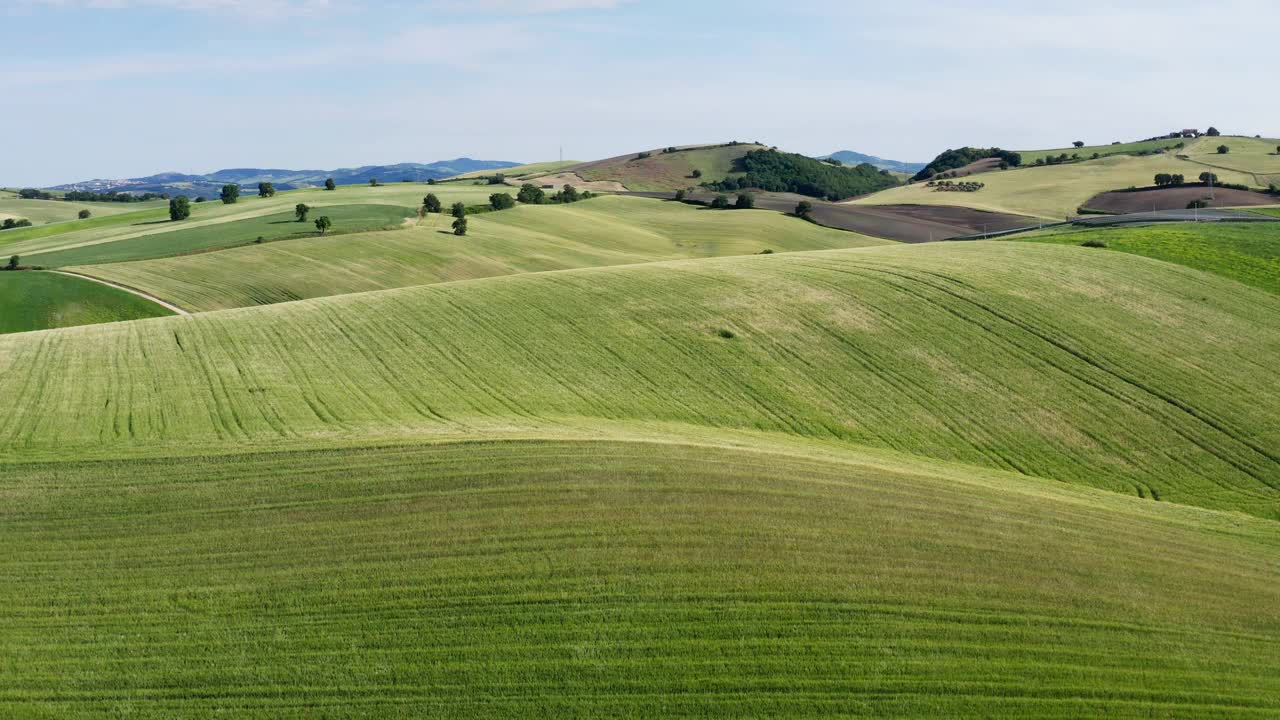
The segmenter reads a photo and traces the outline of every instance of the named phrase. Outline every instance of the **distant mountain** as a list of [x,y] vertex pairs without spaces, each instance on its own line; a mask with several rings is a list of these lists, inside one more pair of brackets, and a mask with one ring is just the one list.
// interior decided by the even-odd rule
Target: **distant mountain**
[[864,163],[868,163],[879,169],[913,174],[924,168],[927,163],[914,163],[885,159],[852,151],[844,150],[817,159],[835,159],[846,165],[856,165]]
[[406,163],[325,170],[303,170],[248,168],[225,169],[202,175],[192,175],[169,172],[145,177],[124,179],[96,179],[54,186],[54,190],[110,191],[144,193],[148,192],[211,196],[217,195],[223,185],[233,183],[245,186],[245,191],[252,194],[258,182],[272,182],[278,190],[286,190],[322,186],[327,178],[333,178],[337,184],[364,184],[375,178],[384,184],[404,181],[421,182],[431,179],[441,179],[473,171],[496,170],[517,166],[517,162],[480,160],[458,158],[428,164]]

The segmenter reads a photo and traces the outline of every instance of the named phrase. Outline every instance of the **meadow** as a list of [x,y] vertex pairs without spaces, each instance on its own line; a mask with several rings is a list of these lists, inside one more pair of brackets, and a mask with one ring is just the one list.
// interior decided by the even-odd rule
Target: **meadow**
[[128,293],[90,281],[52,273],[22,272],[0,272],[0,333],[13,333],[162,316],[171,314],[168,310],[152,302]]
[[[167,205],[164,201],[133,203],[91,202],[70,202],[59,200],[30,200],[18,198],[14,195],[0,196],[0,220],[7,218],[24,218],[30,220],[36,226],[77,220],[80,211],[87,210],[95,217],[110,216],[133,212],[144,209],[152,209]],[[6,236],[0,235],[0,243]]]
[[[191,310],[211,310],[517,273],[636,263],[676,258],[755,254],[767,249],[776,252],[885,245],[888,241],[826,228],[768,211],[717,212],[678,203],[637,198],[606,196],[571,205],[526,206],[471,217],[466,238],[452,236],[447,215],[429,215],[411,230],[308,238],[197,255],[124,263],[74,267],[75,271],[142,289]],[[134,253],[135,240],[112,243]],[[225,224],[208,228],[220,233]]]
[[1180,144],[1189,145],[1195,140],[1178,138],[1102,145],[1087,145],[1081,148],[1069,147],[1041,150],[1025,150],[1017,151],[1022,157],[1023,165],[1033,165],[1039,159],[1046,159],[1059,156],[1065,152],[1068,156],[1078,154],[1083,158],[1090,158],[1096,153],[1102,156],[1148,152],[1164,149],[1176,152]]
[[[1280,145],[1280,139],[1232,136],[1206,137],[1200,138],[1181,152],[1194,162],[1210,168],[1249,174],[1250,178],[1249,184],[1265,188],[1272,184],[1280,185],[1280,156],[1276,153]],[[1217,154],[1217,147],[1225,145],[1231,150],[1226,154]]]
[[0,578],[0,713],[7,717],[260,718],[373,717],[940,717],[975,716],[1232,718],[1269,717],[1280,711],[1280,595],[1273,566],[1280,544],[1274,523],[883,454],[801,448],[766,435],[749,442],[561,439],[415,444],[211,457],[0,465]]
[[486,428],[541,428],[599,422],[667,423],[783,433],[888,449],[1088,485],[1141,497],[1280,518],[1279,377],[1267,371],[1280,348],[1280,297],[1210,274],[1133,255],[1031,243],[985,242],[871,248],[680,261],[490,278],[0,339],[0,395],[10,398],[11,410],[0,422],[0,446],[10,458],[60,457],[109,449],[272,445],[321,438],[484,433]]
[[[986,185],[981,191],[970,193],[937,192],[921,183],[889,189],[850,202],[857,204],[878,205],[899,204],[956,205],[991,211],[1026,215],[1059,221],[1077,214],[1077,210],[1091,198],[1104,191],[1151,186],[1156,173],[1182,173],[1193,179],[1208,168],[1168,155],[1139,157],[1118,155],[1110,157],[1055,166],[1029,167],[984,173],[979,177]],[[1229,170],[1214,170],[1222,182],[1254,185],[1253,176]]]

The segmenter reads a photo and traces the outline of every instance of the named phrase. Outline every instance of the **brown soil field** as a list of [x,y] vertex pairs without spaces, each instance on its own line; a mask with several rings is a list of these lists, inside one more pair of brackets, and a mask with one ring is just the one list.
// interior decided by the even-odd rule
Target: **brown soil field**
[[[1174,187],[1133,191],[1110,191],[1095,196],[1082,205],[1085,209],[1118,214],[1185,209],[1190,202],[1197,199],[1207,199],[1210,193],[1208,188],[1200,185]],[[1213,188],[1213,199],[1209,207],[1234,207],[1280,205],[1280,198],[1262,193],[1235,189]]]
[[[1039,220],[1019,215],[995,213],[955,206],[894,205],[868,206],[831,203],[793,194],[756,192],[756,208],[792,213],[799,201],[806,200],[812,204],[811,219],[822,225],[901,242],[918,243],[1038,225]],[[717,193],[698,191],[688,196],[691,201],[709,203]],[[670,199],[672,193],[627,193],[631,195]]]
[[527,179],[523,178],[508,180],[505,184],[517,187],[527,182],[543,187],[550,185],[557,189],[566,184],[572,185],[580,191],[588,190],[594,192],[624,192],[628,189],[621,183],[613,181],[587,181],[575,172],[559,172]]

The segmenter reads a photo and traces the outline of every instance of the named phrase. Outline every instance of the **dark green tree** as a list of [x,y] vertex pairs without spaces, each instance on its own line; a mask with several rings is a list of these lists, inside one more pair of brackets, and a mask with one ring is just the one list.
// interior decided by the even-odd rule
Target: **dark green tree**
[[1228,154],[1230,151],[1230,147],[1224,144],[1217,147],[1217,154]]
[[20,263],[20,259],[18,255],[14,255],[9,258],[7,269],[13,271],[17,270]]
[[1073,142],[1073,146],[1076,148],[1081,148],[1085,145],[1084,141],[1080,141],[1078,140]]
[[442,204],[438,197],[433,193],[430,193],[424,197],[423,203],[426,213],[442,213]]
[[276,192],[273,183],[269,182],[260,182],[258,185],[258,192],[260,197],[273,197]]
[[466,215],[466,207],[464,203],[460,202],[456,202],[451,207],[451,216],[457,219],[464,219]]
[[686,190],[680,189],[675,191],[674,200],[677,201],[684,201],[686,197]]
[[198,196],[195,200],[194,202],[197,203],[202,203],[206,202],[206,198],[202,196]]
[[1207,172],[1202,172],[1199,176],[1199,182],[1209,184],[1207,183],[1219,184],[1218,178],[1215,173]]
[[467,221],[465,217],[457,217],[452,224],[453,232],[455,236],[465,236],[467,232]]
[[187,219],[190,215],[190,205],[188,199],[185,195],[180,195],[175,198],[171,199],[169,205],[169,216],[172,221],[179,221]]
[[332,220],[327,216],[321,216],[314,222],[315,226],[322,236],[332,227]]
[[239,184],[226,184],[222,189],[220,195],[221,201],[225,204],[233,204],[237,202],[240,192]]
[[369,183],[371,187],[377,187],[381,184],[377,178],[373,177],[374,178],[370,178]]
[[799,217],[808,219],[812,210],[812,204],[808,201],[800,201],[795,208],[795,214]]
[[581,199],[578,191],[572,184],[565,184],[560,194],[562,203],[571,203],[576,202]]
[[696,179],[701,178],[703,174],[702,170],[698,169],[694,169],[691,174],[691,177]]
[[509,193],[494,193],[489,196],[490,205],[494,211],[509,209],[515,206],[515,200]]
[[1210,126],[1205,134],[1211,137],[1216,137],[1221,135],[1220,131],[1215,127]]
[[295,206],[295,214],[297,222],[305,222],[311,209],[307,204],[300,203]]
[[336,184],[333,178],[328,178],[325,182],[324,186],[326,191],[331,191],[336,189]]
[[727,196],[720,194],[715,197],[711,203],[711,207],[714,209],[727,209],[729,206],[729,202]]
[[739,193],[736,199],[735,208],[740,209],[753,209],[755,205],[754,195],[750,193]]
[[524,183],[521,187],[517,195],[517,200],[522,203],[529,204],[543,204],[546,200],[546,194],[542,188],[532,183]]
[[87,209],[83,209],[78,212],[78,219],[87,219],[91,217],[91,211]]

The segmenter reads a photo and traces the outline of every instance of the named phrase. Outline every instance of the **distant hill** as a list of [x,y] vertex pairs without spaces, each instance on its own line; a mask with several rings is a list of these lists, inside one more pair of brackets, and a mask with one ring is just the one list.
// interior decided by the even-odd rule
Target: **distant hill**
[[853,151],[843,150],[816,159],[832,159],[837,160],[846,165],[870,164],[878,169],[914,174],[924,168],[927,163],[906,162],[886,159]]
[[520,165],[515,162],[458,158],[428,164],[410,163],[365,166],[332,170],[304,170],[249,168],[225,169],[202,175],[193,175],[169,172],[144,177],[124,179],[95,179],[55,186],[53,190],[84,190],[91,191],[154,192],[195,195],[216,195],[223,185],[229,183],[252,186],[260,182],[272,182],[279,191],[324,185],[326,179],[333,178],[337,184],[364,184],[375,178],[384,183],[405,181],[422,182],[431,179],[442,179],[470,172],[502,169]]

